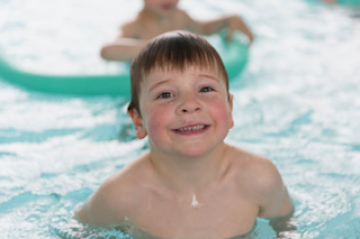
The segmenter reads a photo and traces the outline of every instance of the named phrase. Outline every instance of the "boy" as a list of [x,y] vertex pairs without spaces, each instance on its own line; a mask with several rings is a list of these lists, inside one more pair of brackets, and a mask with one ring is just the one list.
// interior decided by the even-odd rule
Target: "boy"
[[242,32],[248,36],[250,44],[253,40],[253,35],[250,30],[243,21],[237,16],[228,16],[210,21],[200,22],[193,19],[184,11],[177,8],[178,0],[144,0],[144,7],[138,14],[134,20],[127,23],[122,26],[120,32],[119,37],[103,46],[100,53],[103,59],[111,61],[132,61],[149,39],[168,31],[179,30],[188,30],[195,33],[203,35],[210,35],[216,33],[225,28],[228,28],[228,39],[231,40],[233,32],[237,30]]
[[288,215],[292,212],[293,207],[285,186],[275,166],[267,159],[225,143],[224,140],[229,130],[233,126],[232,111],[233,96],[229,93],[227,73],[221,60],[215,49],[201,37],[187,32],[178,31],[164,34],[153,39],[140,53],[133,63],[131,70],[131,86],[132,98],[127,110],[135,126],[136,136],[140,139],[148,136],[150,150],[106,180],[82,207],[77,215],[80,220],[86,223],[97,225],[105,225],[129,221],[155,236],[163,238],[193,238],[222,239],[249,233],[253,228],[257,217],[274,218]]

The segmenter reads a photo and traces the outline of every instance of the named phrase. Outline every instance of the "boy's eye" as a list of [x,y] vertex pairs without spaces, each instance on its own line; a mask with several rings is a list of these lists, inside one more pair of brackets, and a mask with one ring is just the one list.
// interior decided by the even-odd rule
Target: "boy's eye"
[[214,90],[213,88],[209,87],[204,87],[202,88],[201,88],[200,92],[210,92]]
[[159,98],[169,98],[173,96],[173,94],[169,92],[165,92],[161,93],[158,97]]

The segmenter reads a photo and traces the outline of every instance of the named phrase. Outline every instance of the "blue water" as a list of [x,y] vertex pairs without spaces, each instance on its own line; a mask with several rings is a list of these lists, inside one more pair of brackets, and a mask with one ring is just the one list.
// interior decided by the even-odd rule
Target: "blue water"
[[[235,126],[230,133],[227,141],[270,158],[278,167],[296,206],[295,217],[297,231],[288,232],[289,238],[360,238],[360,28],[359,9],[339,6],[328,6],[303,0],[282,1],[276,0],[227,0],[219,4],[219,0],[182,0],[180,5],[193,16],[202,19],[234,12],[240,14],[252,26],[257,38],[251,49],[251,59],[245,71],[230,87],[235,96],[234,103]],[[135,139],[131,123],[125,112],[126,99],[121,97],[66,97],[47,95],[23,90],[3,81],[0,76],[0,238],[71,238],[112,237],[125,238],[119,231],[91,228],[82,225],[72,218],[73,209],[79,206],[99,185],[107,177],[146,149],[146,142]],[[108,73],[117,71],[117,64],[103,62],[98,56],[99,46],[113,36],[119,23],[132,15],[141,7],[142,1],[126,1],[126,10],[118,0],[90,1],[0,0],[0,48],[24,67],[50,73]],[[266,220],[259,220],[254,232],[254,238],[274,238],[274,233]]]

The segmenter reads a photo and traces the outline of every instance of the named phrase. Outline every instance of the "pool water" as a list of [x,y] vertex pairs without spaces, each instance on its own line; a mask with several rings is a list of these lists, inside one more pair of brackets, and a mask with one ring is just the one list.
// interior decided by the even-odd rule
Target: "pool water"
[[[250,61],[242,75],[232,83],[231,90],[234,95],[234,112],[235,126],[227,137],[228,142],[268,157],[276,164],[282,175],[296,207],[294,218],[298,230],[286,232],[287,238],[360,238],[360,26],[359,9],[355,7],[331,6],[304,0],[281,1],[227,0],[221,4],[216,0],[182,0],[179,5],[197,19],[205,19],[227,13],[239,13],[250,24],[257,37],[251,49]],[[73,219],[73,211],[110,175],[147,149],[146,141],[136,139],[133,128],[125,110],[127,99],[122,97],[84,97],[56,96],[27,91],[7,83],[0,78],[0,238],[129,238],[118,230],[88,227]],[[102,43],[113,36],[119,23],[132,16],[142,6],[142,1],[125,1],[110,0],[98,1],[80,0],[76,1],[14,0],[2,0],[0,4],[0,49],[15,60],[20,66],[48,73],[113,73],[118,69],[117,63],[107,63],[99,59],[98,52]],[[259,219],[252,238],[274,238],[275,234],[266,220]]]

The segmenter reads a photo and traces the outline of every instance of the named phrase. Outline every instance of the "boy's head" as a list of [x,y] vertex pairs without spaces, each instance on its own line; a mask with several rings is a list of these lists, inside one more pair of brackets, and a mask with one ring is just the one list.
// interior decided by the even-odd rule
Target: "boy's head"
[[196,66],[202,68],[216,70],[226,83],[227,92],[229,89],[228,76],[224,65],[217,51],[203,38],[197,35],[183,31],[175,31],[160,35],[149,42],[139,54],[134,61],[131,68],[131,100],[127,111],[136,110],[141,117],[141,113],[139,103],[139,95],[142,82],[147,79],[145,77],[155,69],[168,70],[181,72],[190,66]]

